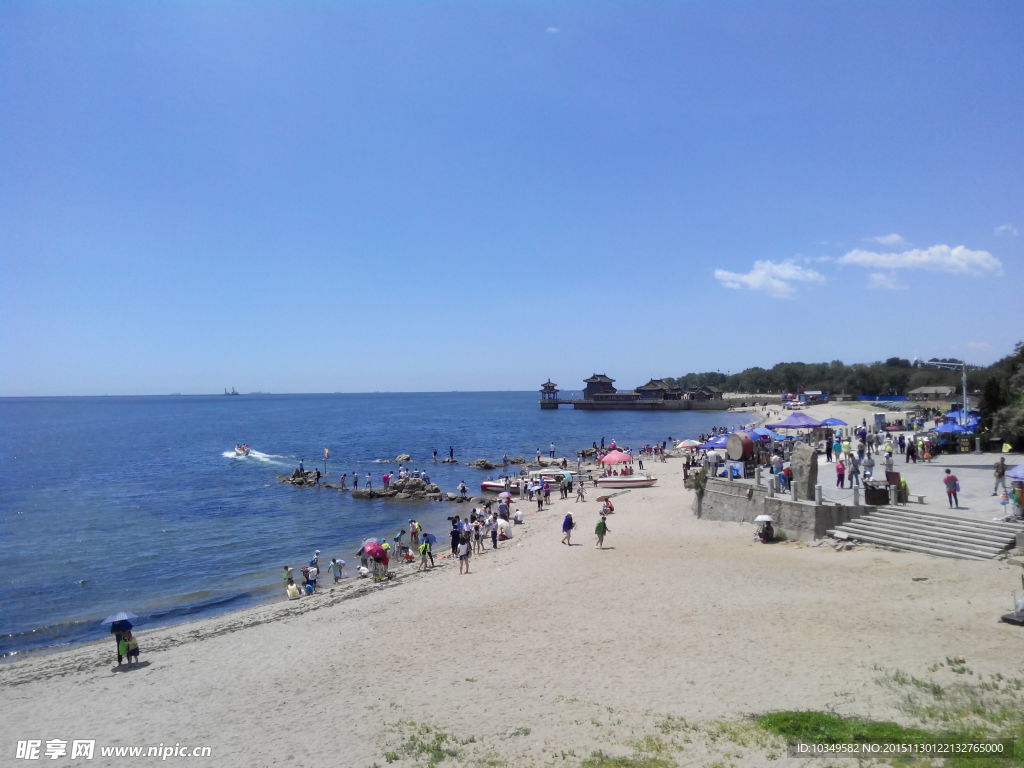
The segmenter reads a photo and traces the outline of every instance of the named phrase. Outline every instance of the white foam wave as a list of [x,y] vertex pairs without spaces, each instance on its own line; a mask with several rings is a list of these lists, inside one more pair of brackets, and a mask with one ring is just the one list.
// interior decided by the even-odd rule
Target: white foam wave
[[224,457],[240,460],[250,460],[273,465],[287,466],[295,463],[295,459],[279,455],[265,453],[250,449],[249,455],[239,455],[234,450],[224,451],[221,455]]

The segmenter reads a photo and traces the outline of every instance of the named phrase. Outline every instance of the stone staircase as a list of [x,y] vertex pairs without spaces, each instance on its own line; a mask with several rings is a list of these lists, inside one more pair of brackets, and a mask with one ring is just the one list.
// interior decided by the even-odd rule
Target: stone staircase
[[1021,524],[998,522],[980,521],[947,514],[911,510],[904,507],[880,507],[873,511],[826,532],[836,538],[846,540],[852,539],[888,547],[946,557],[983,560],[991,559],[1014,545],[1016,534],[1024,529]]

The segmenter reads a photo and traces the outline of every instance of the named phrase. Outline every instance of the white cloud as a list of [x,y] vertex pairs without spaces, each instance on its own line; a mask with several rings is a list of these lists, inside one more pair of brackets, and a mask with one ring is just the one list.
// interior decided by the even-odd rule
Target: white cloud
[[878,272],[869,273],[868,286],[869,288],[881,290],[904,290],[905,286],[898,282],[892,275]]
[[1000,225],[995,228],[995,235],[1002,235],[1007,234],[1015,237],[1019,235],[1019,232],[1016,227],[1009,223]]
[[714,270],[714,277],[726,287],[734,289],[747,289],[763,292],[777,298],[791,298],[795,293],[793,283],[825,283],[825,277],[817,271],[803,267],[791,261],[776,263],[769,260],[757,260],[749,273],[737,273],[719,269]]
[[548,34],[558,34],[561,30],[557,27],[550,26],[546,28],[545,32]]
[[899,252],[881,253],[856,249],[848,252],[838,259],[838,263],[888,269],[917,269],[975,276],[990,275],[1001,275],[1003,270],[1001,261],[986,251],[973,251],[961,245],[952,248],[947,245],[935,245],[925,249],[915,249]]
[[900,235],[896,233],[891,233],[883,235],[867,238],[867,240],[886,246],[898,246],[906,243],[905,239]]

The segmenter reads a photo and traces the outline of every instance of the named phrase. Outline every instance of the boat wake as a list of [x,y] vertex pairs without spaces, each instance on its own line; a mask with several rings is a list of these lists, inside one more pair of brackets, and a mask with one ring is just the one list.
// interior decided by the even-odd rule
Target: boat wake
[[283,456],[272,454],[268,454],[258,451],[250,449],[249,454],[245,455],[239,454],[233,450],[224,451],[221,455],[226,458],[236,459],[240,461],[246,460],[281,466],[290,466],[296,463],[296,460]]

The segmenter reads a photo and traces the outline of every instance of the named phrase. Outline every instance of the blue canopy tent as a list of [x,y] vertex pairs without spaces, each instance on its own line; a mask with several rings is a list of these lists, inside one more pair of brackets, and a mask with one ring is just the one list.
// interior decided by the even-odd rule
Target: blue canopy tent
[[1024,481],[1024,463],[1013,467],[1006,472],[1006,476],[1014,480]]
[[960,409],[955,409],[947,412],[944,417],[948,419],[954,419],[959,420],[965,416],[969,419],[976,418],[979,414],[977,410],[970,409],[965,413]]
[[704,450],[723,449],[727,447],[727,443],[728,435],[721,434],[709,440],[703,444],[697,447],[697,450]]
[[781,422],[769,424],[766,426],[772,429],[807,428],[820,427],[822,423],[800,412],[795,412]]
[[767,428],[763,427],[758,427],[752,430],[752,432],[762,437],[781,441],[791,439],[789,436],[782,435]]
[[824,420],[819,424],[822,426],[848,426],[848,424],[840,419],[831,417]]
[[954,422],[946,422],[931,430],[936,433],[942,434],[961,433],[967,431],[964,427]]

